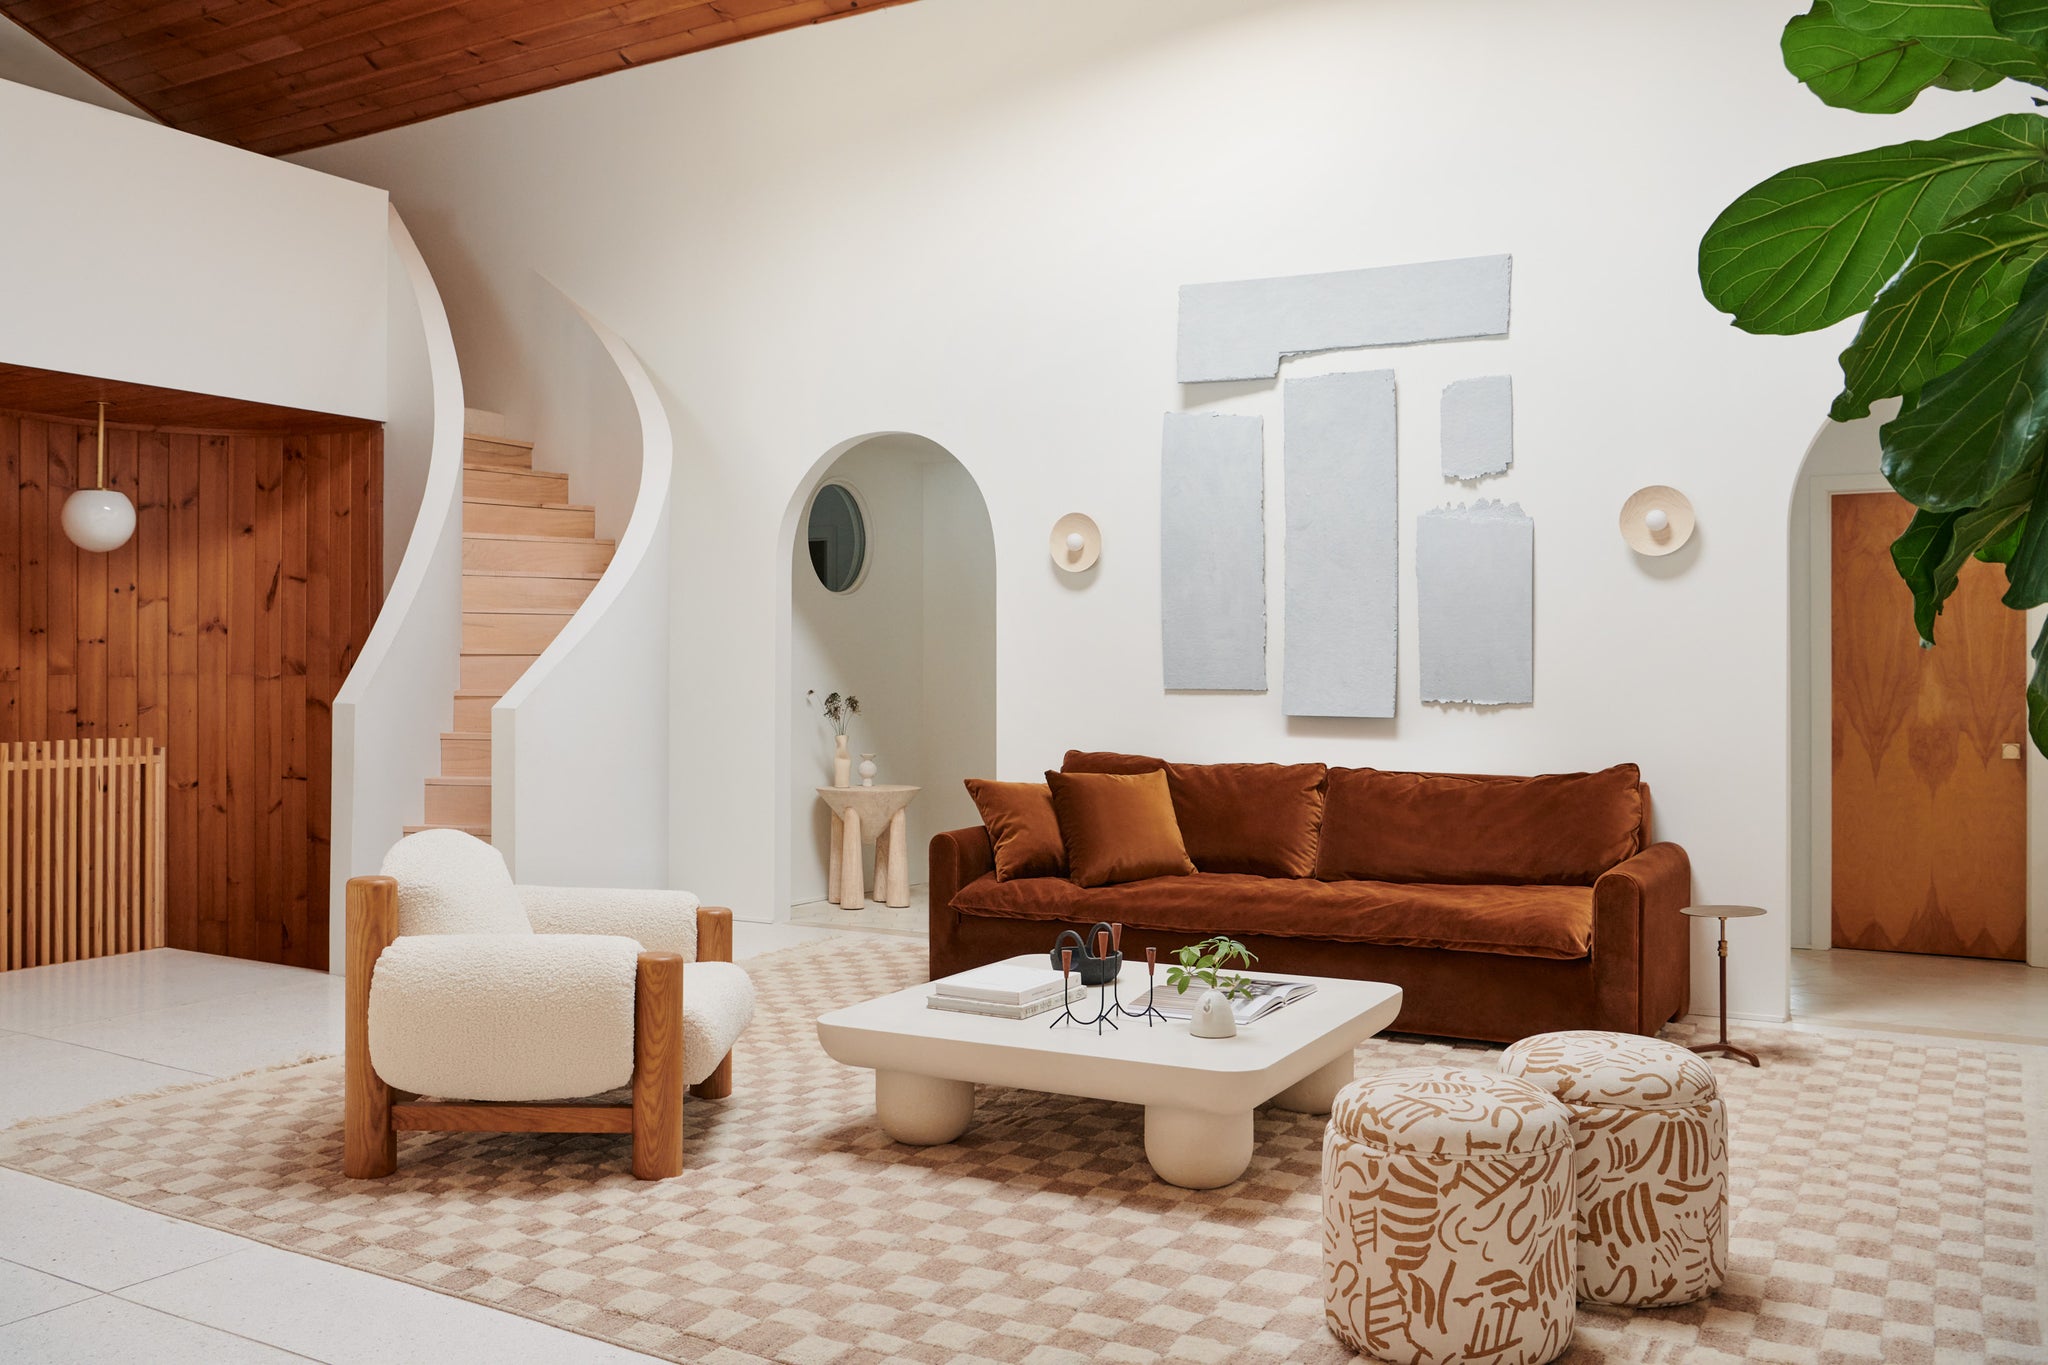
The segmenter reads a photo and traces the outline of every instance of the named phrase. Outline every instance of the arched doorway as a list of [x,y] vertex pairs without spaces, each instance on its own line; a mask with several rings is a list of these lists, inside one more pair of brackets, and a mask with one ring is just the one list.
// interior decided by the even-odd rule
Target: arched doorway
[[[854,439],[827,454],[796,493],[786,522],[789,583],[783,637],[787,645],[785,842],[786,906],[803,907],[797,918],[885,927],[922,927],[927,845],[932,834],[979,820],[962,780],[995,772],[995,550],[989,511],[974,477],[946,448],[927,438],[906,433],[882,433]],[[859,698],[860,711],[845,718],[853,761],[872,753],[879,783],[920,787],[908,810],[911,908],[888,910],[877,894],[864,917],[825,906],[832,821],[815,788],[832,784],[835,724],[822,713],[822,700],[834,693]]]
[[[2039,965],[2048,951],[2042,930],[2048,887],[2042,854],[2048,845],[2048,766],[2025,740],[2019,687],[2030,664],[2024,654],[2043,613],[2031,612],[2023,633],[1995,602],[2004,582],[1994,565],[1964,567],[1987,578],[1978,595],[2012,645],[1992,659],[2000,696],[1997,734],[1986,731],[1985,679],[1949,677],[1978,655],[1959,596],[1940,620],[1941,657],[1924,656],[1913,646],[1909,597],[1887,561],[1891,521],[1874,540],[1861,521],[1911,514],[1881,475],[1878,429],[1896,409],[1884,403],[1871,417],[1848,423],[1823,422],[1801,463],[1792,492],[1788,529],[1788,775],[1790,1004],[1793,1015],[1822,1022],[1861,1023],[2009,1034],[2009,1020],[2042,990],[2040,970],[1970,952],[1917,922],[1901,933],[1895,908],[1885,937],[1866,934],[1870,906],[1852,905],[1848,925],[1837,924],[1835,900],[1876,878],[1889,889],[1939,887],[1920,896],[1922,916],[1956,919],[2001,857],[2025,883],[2027,957]],[[2010,794],[1992,814],[2015,823],[2002,851],[1979,848],[1988,821],[1973,817],[1958,775],[1971,766],[2008,769]],[[1869,858],[1871,840],[1910,862],[1915,831],[1892,827],[1924,798],[1933,802],[1924,837],[1936,854],[1931,883],[1915,865],[1901,870]],[[1870,675],[1872,630],[1879,628],[1902,639],[1884,676]],[[1838,792],[1835,773],[1845,761],[1849,785]],[[1838,599],[1846,592],[1851,616],[1838,621]],[[1965,839],[1937,825],[1963,820]],[[1850,859],[1851,876],[1837,877],[1837,859]],[[1848,843],[1837,841],[1837,818],[1847,822]],[[1986,673],[1981,658],[1968,671]]]

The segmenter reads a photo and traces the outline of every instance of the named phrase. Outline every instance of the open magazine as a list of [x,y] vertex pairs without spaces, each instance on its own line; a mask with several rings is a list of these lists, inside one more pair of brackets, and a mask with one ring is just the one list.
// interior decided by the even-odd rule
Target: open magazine
[[[1251,995],[1231,1000],[1232,1012],[1239,1026],[1250,1023],[1286,1005],[1312,994],[1316,988],[1313,982],[1281,980],[1251,979],[1248,983]],[[1174,1019],[1190,1019],[1204,988],[1192,983],[1187,993],[1178,993],[1171,986],[1157,985],[1150,993],[1150,1004],[1164,1016]]]

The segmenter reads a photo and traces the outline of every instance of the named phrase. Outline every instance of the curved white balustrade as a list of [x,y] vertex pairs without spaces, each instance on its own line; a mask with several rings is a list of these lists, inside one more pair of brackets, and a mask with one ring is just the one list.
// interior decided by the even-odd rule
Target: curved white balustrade
[[344,891],[348,877],[374,873],[407,824],[423,820],[424,779],[440,771],[440,734],[451,726],[461,638],[462,483],[464,404],[461,376],[445,310],[428,268],[395,209],[390,214],[388,390],[384,442],[387,496],[387,545],[396,545],[412,502],[405,489],[422,488],[404,552],[373,628],[333,703],[332,796],[329,920],[330,970],[340,974],[346,961]]

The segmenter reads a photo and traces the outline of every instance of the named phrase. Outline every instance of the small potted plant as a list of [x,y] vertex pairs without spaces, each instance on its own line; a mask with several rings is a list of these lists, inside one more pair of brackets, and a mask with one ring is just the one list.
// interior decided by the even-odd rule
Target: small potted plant
[[1203,987],[1190,1020],[1190,1033],[1195,1037],[1218,1038],[1235,1036],[1238,1029],[1230,1001],[1251,996],[1251,981],[1245,976],[1224,971],[1229,965],[1250,966],[1258,960],[1244,944],[1221,934],[1176,951],[1177,965],[1168,966],[1168,980],[1178,994],[1185,994],[1193,985]]
[[[860,702],[856,696],[833,691],[827,694],[820,705],[822,712],[835,730],[835,748],[833,787],[844,788],[851,786],[851,758],[849,750],[848,729],[850,718],[860,713]],[[815,699],[817,694],[814,689],[807,692],[807,697]]]

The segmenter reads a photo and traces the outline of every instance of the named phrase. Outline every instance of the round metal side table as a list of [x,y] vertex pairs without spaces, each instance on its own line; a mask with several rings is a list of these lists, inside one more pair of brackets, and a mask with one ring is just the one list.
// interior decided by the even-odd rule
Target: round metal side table
[[1727,970],[1728,942],[1726,936],[1726,920],[1761,916],[1768,912],[1762,907],[1742,905],[1697,905],[1683,908],[1682,914],[1693,917],[1714,917],[1720,922],[1717,949],[1719,960],[1719,1041],[1694,1046],[1691,1050],[1700,1055],[1725,1054],[1746,1062],[1754,1067],[1760,1067],[1760,1061],[1755,1054],[1729,1042],[1727,1024]]

